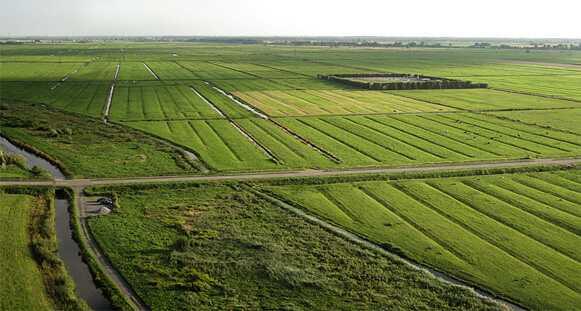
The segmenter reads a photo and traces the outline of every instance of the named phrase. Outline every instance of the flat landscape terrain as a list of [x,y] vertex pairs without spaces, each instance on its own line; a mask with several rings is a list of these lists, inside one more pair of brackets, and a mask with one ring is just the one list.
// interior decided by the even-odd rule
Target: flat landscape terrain
[[[212,310],[235,309],[333,310],[495,310],[517,306],[534,310],[577,310],[581,303],[581,174],[577,165],[581,156],[581,51],[552,49],[440,47],[375,48],[173,42],[88,42],[0,44],[0,135],[25,152],[47,159],[68,179],[54,183],[40,170],[1,154],[0,175],[7,193],[0,191],[0,217],[3,224],[0,275],[17,285],[13,288],[0,287],[0,309],[58,309],[68,302],[58,298],[57,279],[47,279],[46,266],[32,260],[29,226],[36,196],[27,194],[38,186],[65,186],[74,203],[69,212],[85,258],[112,305],[121,310]],[[486,88],[401,90],[373,90],[320,78],[332,74],[367,75],[374,73],[418,75],[488,84]],[[87,306],[69,297],[75,310]],[[451,278],[465,287],[450,285]],[[45,286],[47,293],[31,290]],[[74,295],[69,283],[64,292]]]
[[126,276],[139,295],[154,309],[198,310],[203,309],[354,309],[412,309],[417,308],[459,310],[496,310],[496,306],[481,301],[467,291],[443,285],[402,264],[347,242],[329,232],[261,199],[249,192],[235,186],[203,185],[173,185],[156,187],[95,189],[103,192],[116,191],[122,206],[120,212],[110,216],[90,219],[89,225],[115,266]]
[[416,180],[392,182],[378,181],[307,186],[303,185],[276,186],[265,188],[280,198],[381,244],[386,244],[409,257],[444,270],[455,271],[464,278],[480,283],[496,292],[501,292],[515,300],[524,302],[536,309],[573,309],[581,303],[579,270],[581,255],[577,246],[581,243],[581,211],[578,207],[581,203],[581,174],[577,171]]

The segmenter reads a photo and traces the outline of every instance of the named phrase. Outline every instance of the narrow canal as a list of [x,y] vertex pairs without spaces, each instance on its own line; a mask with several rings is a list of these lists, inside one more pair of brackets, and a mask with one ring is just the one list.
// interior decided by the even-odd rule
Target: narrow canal
[[[57,190],[55,201],[55,214],[56,232],[58,243],[58,252],[59,256],[64,263],[69,274],[76,284],[76,289],[77,295],[83,299],[94,311],[114,310],[108,300],[97,287],[93,279],[88,266],[82,259],[80,247],[73,238],[73,233],[71,225],[70,203],[68,195],[65,191]],[[13,144],[8,140],[0,135],[0,146],[7,152],[21,155],[26,159],[28,167],[38,166],[46,170],[56,179],[65,179],[63,172],[56,166],[44,159]]]

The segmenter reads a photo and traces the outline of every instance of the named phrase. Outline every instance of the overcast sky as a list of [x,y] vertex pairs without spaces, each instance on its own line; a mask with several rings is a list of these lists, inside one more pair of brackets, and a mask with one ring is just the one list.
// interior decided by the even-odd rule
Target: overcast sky
[[318,35],[435,36],[476,37],[544,37],[581,38],[581,1],[577,0],[399,0],[293,0],[287,1],[263,0],[37,0],[0,0],[0,36],[43,35],[207,35],[314,36]]

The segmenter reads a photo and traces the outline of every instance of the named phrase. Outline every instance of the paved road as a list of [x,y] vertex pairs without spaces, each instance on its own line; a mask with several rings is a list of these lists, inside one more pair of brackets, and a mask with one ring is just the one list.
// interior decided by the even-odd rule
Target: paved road
[[153,183],[209,181],[236,181],[270,179],[310,177],[343,176],[366,174],[414,173],[420,173],[484,169],[514,168],[530,166],[552,165],[569,166],[581,164],[581,158],[561,158],[557,159],[529,159],[505,161],[496,161],[472,163],[448,164],[440,164],[391,168],[365,168],[334,170],[310,170],[275,172],[262,172],[246,173],[227,175],[204,175],[160,176],[100,179],[85,179],[53,180],[37,181],[33,180],[11,181],[0,181],[0,186],[49,186],[83,188],[91,186],[106,185],[136,184]]

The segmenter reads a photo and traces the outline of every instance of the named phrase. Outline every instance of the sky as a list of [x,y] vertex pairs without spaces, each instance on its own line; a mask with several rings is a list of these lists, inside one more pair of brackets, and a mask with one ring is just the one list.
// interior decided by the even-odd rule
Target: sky
[[575,0],[414,0],[349,0],[295,0],[289,1],[261,0],[45,0],[0,0],[0,36],[118,35],[123,36],[142,35],[267,36],[409,36],[420,37],[581,38],[581,1]]

